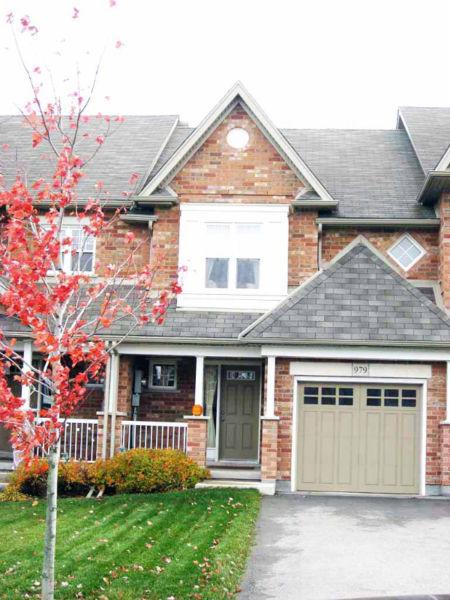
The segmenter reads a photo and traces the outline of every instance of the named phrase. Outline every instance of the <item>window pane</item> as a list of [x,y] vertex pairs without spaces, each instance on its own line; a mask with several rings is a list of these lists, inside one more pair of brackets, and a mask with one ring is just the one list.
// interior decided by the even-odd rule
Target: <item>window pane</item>
[[261,236],[261,225],[253,223],[238,223],[235,227],[236,236],[237,254],[251,256],[260,256]]
[[205,283],[207,288],[228,288],[228,269],[229,259],[219,258],[206,258],[206,281]]
[[159,364],[154,364],[152,371],[152,385],[156,387],[175,387],[175,378],[176,370],[175,365]]
[[396,243],[389,251],[390,255],[405,269],[409,267],[413,262],[419,258],[423,251],[420,245],[408,237],[404,237]]
[[237,278],[236,287],[242,289],[255,289],[259,287],[259,259],[237,259]]
[[230,241],[230,224],[224,223],[206,223],[206,232],[205,247],[208,253],[212,253],[218,256],[225,256],[229,255]]
[[74,271],[91,272],[93,269],[93,253],[85,252],[81,254],[78,253],[72,256],[72,264],[71,268],[73,272]]

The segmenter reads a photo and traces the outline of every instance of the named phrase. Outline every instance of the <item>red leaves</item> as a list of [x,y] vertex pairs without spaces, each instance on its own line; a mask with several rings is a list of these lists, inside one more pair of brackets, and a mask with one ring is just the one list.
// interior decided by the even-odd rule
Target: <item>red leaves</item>
[[105,137],[102,135],[100,135],[96,137],[96,142],[100,145],[102,145],[105,141]]
[[41,143],[44,138],[45,137],[38,132],[33,132],[32,137],[32,147],[35,148]]

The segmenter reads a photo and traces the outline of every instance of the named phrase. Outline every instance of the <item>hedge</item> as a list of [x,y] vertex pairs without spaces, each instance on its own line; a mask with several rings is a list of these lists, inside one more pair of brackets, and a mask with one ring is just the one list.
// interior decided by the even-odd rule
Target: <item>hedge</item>
[[[133,449],[116,455],[112,458],[91,463],[70,461],[60,462],[58,472],[58,491],[60,496],[76,496],[85,495],[91,487],[104,488],[107,493],[148,493],[181,490],[191,488],[209,476],[209,472],[199,466],[182,452],[175,450],[157,450]],[[44,459],[34,459],[27,465],[23,464],[14,472],[8,487],[8,497],[14,496],[13,492],[30,496],[45,497],[48,462]]]

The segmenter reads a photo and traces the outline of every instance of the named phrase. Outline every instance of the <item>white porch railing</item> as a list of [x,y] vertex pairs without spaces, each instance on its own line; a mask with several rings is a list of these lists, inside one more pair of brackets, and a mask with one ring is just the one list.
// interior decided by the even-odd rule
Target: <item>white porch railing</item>
[[121,447],[126,450],[134,448],[163,449],[175,449],[186,453],[187,441],[187,424],[175,422],[129,421],[123,421],[121,432]]
[[[80,419],[72,418],[65,420],[65,426],[61,433],[61,449],[60,447],[61,456],[72,460],[94,462],[97,458],[97,449],[98,421],[95,419]],[[35,452],[37,456],[43,456],[39,449]],[[42,421],[45,419],[38,419],[37,422]]]

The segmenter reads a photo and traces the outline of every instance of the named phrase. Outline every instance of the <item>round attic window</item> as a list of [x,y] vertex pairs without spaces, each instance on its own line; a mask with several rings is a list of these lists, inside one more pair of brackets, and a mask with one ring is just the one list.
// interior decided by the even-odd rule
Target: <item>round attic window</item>
[[227,137],[227,142],[232,148],[237,149],[242,149],[248,144],[249,140],[249,134],[245,129],[241,128],[233,128],[228,132]]

